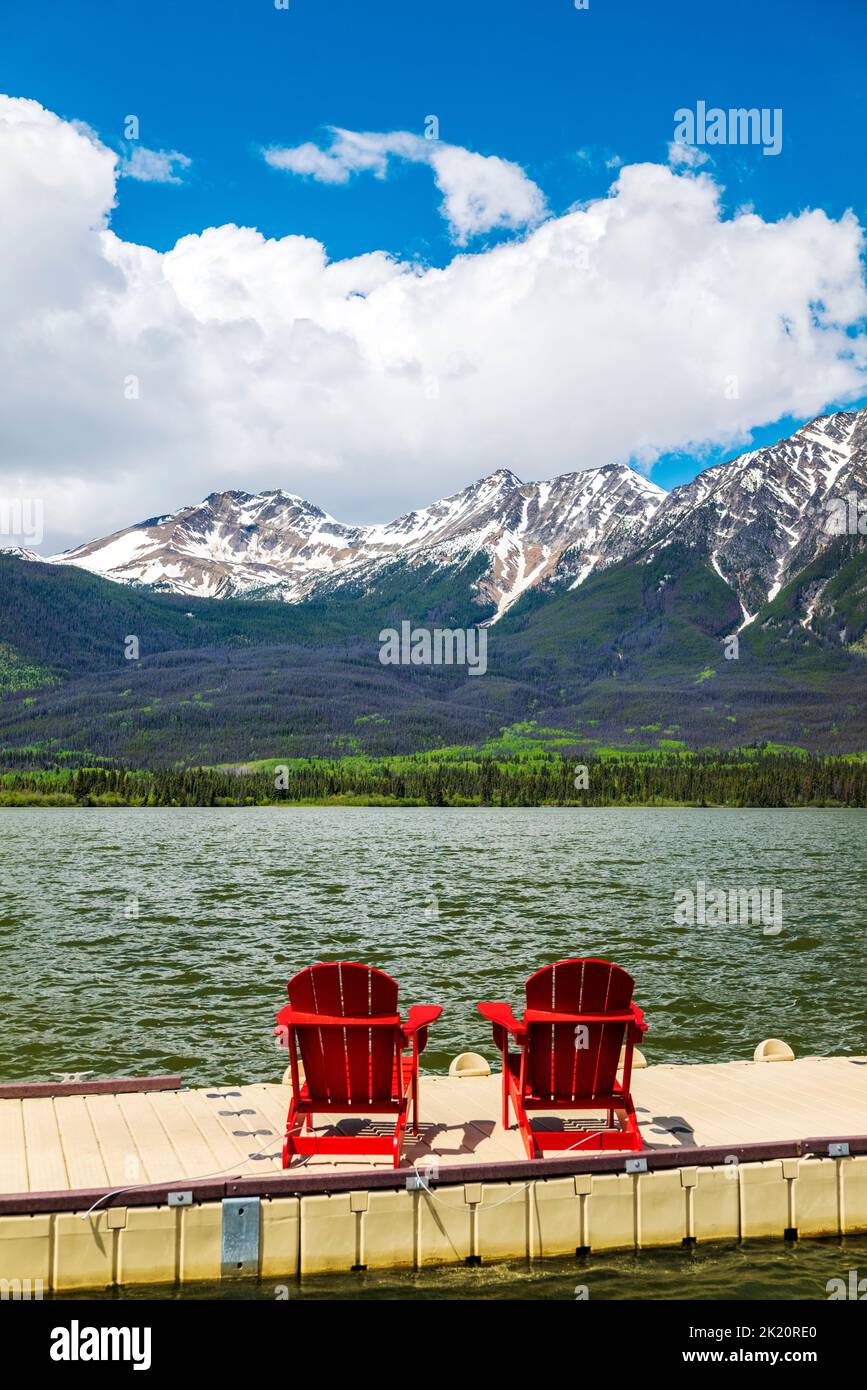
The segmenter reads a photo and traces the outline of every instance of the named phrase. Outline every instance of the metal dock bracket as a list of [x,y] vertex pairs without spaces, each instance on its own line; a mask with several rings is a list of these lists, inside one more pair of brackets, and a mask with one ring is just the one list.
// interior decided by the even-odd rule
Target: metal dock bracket
[[260,1242],[260,1197],[228,1198],[222,1199],[221,1238],[221,1273],[223,1277],[258,1274]]

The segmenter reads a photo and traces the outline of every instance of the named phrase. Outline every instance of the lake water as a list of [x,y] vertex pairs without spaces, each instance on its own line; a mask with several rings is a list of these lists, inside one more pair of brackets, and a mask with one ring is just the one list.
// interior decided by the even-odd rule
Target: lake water
[[[278,1079],[285,1054],[275,1050],[270,1031],[290,974],[317,960],[345,957],[372,963],[399,978],[402,1005],[433,1002],[445,1005],[424,1058],[427,1070],[442,1071],[460,1049],[479,1050],[494,1060],[489,1028],[474,1010],[477,999],[504,998],[518,1005],[527,973],[558,957],[596,954],[628,968],[650,1023],[645,1050],[651,1062],[749,1058],[760,1039],[781,1035],[800,1053],[863,1052],[867,1046],[865,935],[867,918],[867,812],[830,810],[229,808],[0,810],[0,1006],[3,1016],[0,1073],[7,1080],[49,1077],[53,1072],[89,1070],[100,1076],[180,1070],[189,1085]],[[714,888],[776,888],[782,895],[782,923],[676,924],[676,894],[695,890],[699,880]]]
[[[829,1281],[842,1279],[848,1290],[851,1270],[858,1271],[858,1279],[867,1277],[867,1237],[852,1237],[839,1240],[702,1244],[691,1247],[593,1255],[572,1259],[503,1262],[472,1267],[448,1265],[413,1272],[369,1271],[349,1275],[321,1276],[281,1285],[278,1280],[242,1280],[178,1286],[136,1286],[111,1292],[119,1301],[201,1299],[283,1301],[344,1299],[348,1296],[361,1300],[438,1300],[449,1299],[546,1301],[607,1300],[827,1300]],[[63,1293],[62,1298],[91,1298],[91,1293]]]
[[[799,1054],[865,1052],[866,1044],[867,811],[630,809],[372,809],[279,807],[254,809],[41,809],[0,811],[1,1079],[45,1079],[58,1072],[90,1071],[99,1076],[179,1071],[190,1085],[280,1079],[285,1061],[270,1032],[290,975],[314,961],[344,957],[372,963],[399,978],[402,1008],[418,1002],[445,1006],[423,1059],[427,1070],[444,1071],[457,1051],[475,1049],[494,1059],[489,1029],[474,1010],[477,999],[503,998],[520,1005],[523,981],[534,968],[563,956],[595,955],[614,960],[632,973],[650,1025],[644,1048],[650,1062],[748,1058],[763,1037],[782,1036]],[[724,920],[684,921],[688,893],[699,896],[717,890],[766,890],[766,920],[740,921],[734,907]]]

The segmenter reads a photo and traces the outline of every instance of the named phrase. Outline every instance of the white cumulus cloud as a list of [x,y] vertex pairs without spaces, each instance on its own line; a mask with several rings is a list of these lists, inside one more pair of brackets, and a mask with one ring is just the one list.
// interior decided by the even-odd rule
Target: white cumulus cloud
[[385,178],[390,157],[430,166],[443,197],[442,210],[457,244],[465,245],[471,237],[498,228],[517,230],[539,223],[545,215],[545,196],[517,164],[495,156],[485,156],[470,150],[406,132],[365,133],[333,128],[327,150],[309,142],[295,147],[271,147],[262,152],[272,167],[333,184],[346,184],[354,173],[371,172],[378,178]]
[[668,143],[668,160],[673,167],[684,166],[695,168],[708,163],[710,158],[706,151],[695,145],[691,145],[681,141],[673,140]]
[[[269,239],[254,228],[229,224],[187,235],[165,254],[122,240],[110,228],[119,161],[97,138],[29,101],[0,97],[0,420],[0,497],[43,498],[47,551],[100,535],[224,488],[284,488],[309,497],[347,522],[389,519],[506,465],[528,480],[630,458],[649,468],[661,452],[744,444],[751,429],[789,414],[803,418],[864,392],[862,230],[852,213],[836,220],[817,209],[769,223],[752,211],[724,216],[716,182],[705,172],[644,163],[620,168],[608,193],[479,254],[458,254],[443,268],[426,268],[376,251],[333,262],[320,242],[298,233]],[[458,166],[444,174],[460,217],[470,219],[478,183]],[[375,173],[384,152],[360,147],[354,155]]]
[[176,151],[169,152],[152,150],[144,146],[135,145],[130,154],[121,161],[120,176],[132,178],[138,181],[174,184],[180,184],[182,180],[177,171],[190,167],[191,161],[188,156]]

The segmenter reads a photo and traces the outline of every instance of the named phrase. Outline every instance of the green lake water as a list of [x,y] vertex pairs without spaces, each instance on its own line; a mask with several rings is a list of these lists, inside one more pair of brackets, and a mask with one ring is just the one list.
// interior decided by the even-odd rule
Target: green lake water
[[[867,811],[824,810],[273,808],[0,810],[0,1078],[9,1081],[83,1070],[101,1076],[179,1071],[190,1086],[280,1079],[285,1059],[270,1032],[290,974],[317,960],[348,958],[372,963],[399,978],[402,1006],[433,1002],[445,1006],[423,1059],[426,1070],[444,1071],[456,1052],[472,1048],[494,1059],[489,1030],[474,1009],[477,999],[501,998],[520,1005],[524,978],[538,966],[564,956],[594,955],[614,960],[631,972],[650,1026],[644,1049],[650,1062],[749,1058],[761,1038],[781,1036],[800,1054],[867,1053]],[[713,890],[777,890],[783,915],[765,921],[678,921],[676,908],[700,881]],[[489,1287],[475,1270],[439,1274],[442,1296],[501,1296],[508,1286],[521,1296],[564,1296],[557,1280],[574,1276],[543,1265],[521,1274],[506,1266]],[[655,1288],[691,1287],[696,1276],[678,1255],[607,1258],[609,1297],[633,1285],[638,1264]],[[748,1248],[714,1255],[710,1280],[751,1279],[771,1291],[779,1259],[793,1280],[803,1248],[775,1251],[767,1265]],[[424,1288],[417,1277],[400,1276],[407,1292]]]
[[[349,1275],[319,1276],[300,1281],[254,1280],[118,1289],[109,1295],[120,1300],[235,1300],[278,1301],[351,1299],[370,1300],[546,1300],[591,1302],[601,1300],[804,1301],[826,1300],[837,1286],[828,1282],[842,1279],[847,1291],[853,1286],[850,1271],[855,1270],[859,1280],[867,1278],[867,1237],[823,1241],[724,1243],[683,1248],[534,1261],[516,1261],[470,1267],[450,1265],[414,1272],[360,1272]],[[62,1297],[91,1299],[91,1293],[78,1293]]]

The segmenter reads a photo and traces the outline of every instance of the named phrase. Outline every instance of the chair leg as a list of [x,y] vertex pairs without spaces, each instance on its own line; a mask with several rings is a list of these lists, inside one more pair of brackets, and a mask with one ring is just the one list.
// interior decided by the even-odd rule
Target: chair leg
[[528,1117],[522,1105],[517,1113],[517,1121],[527,1155],[531,1159],[538,1157],[540,1152],[537,1148]]
[[289,1167],[296,1152],[294,1142],[294,1137],[298,1130],[303,1127],[303,1122],[297,1112],[297,1106],[293,1096],[287,1115],[286,1129],[282,1153],[282,1167],[285,1169]]
[[405,1097],[404,1103],[398,1114],[396,1121],[392,1147],[393,1155],[393,1167],[396,1169],[400,1167],[401,1159],[402,1142],[407,1120],[407,1107]]
[[616,1108],[615,1113],[622,1130],[628,1141],[627,1147],[635,1151],[640,1151],[643,1147],[643,1141],[631,1096],[628,1095],[626,1108]]
[[419,1103],[418,1099],[419,1085],[418,1072],[414,1069],[412,1077],[412,1114],[413,1116],[412,1133],[417,1136],[419,1132]]

